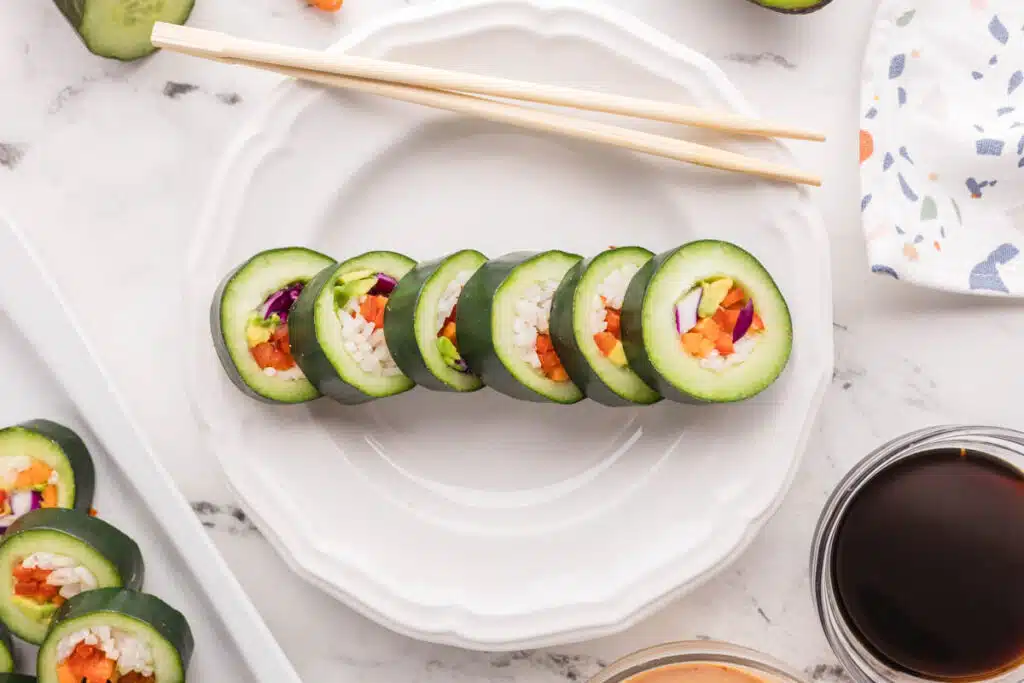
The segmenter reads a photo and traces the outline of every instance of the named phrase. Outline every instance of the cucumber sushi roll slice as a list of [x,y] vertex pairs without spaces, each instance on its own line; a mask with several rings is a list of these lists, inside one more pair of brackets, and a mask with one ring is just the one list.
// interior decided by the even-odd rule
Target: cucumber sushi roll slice
[[472,250],[464,250],[441,259],[420,264],[402,278],[389,300],[385,311],[384,330],[387,344],[399,368],[418,385],[433,390],[467,392],[476,391],[483,386],[481,380],[471,373],[459,350],[456,319],[458,299],[470,277],[488,260],[482,253]]
[[[8,676],[16,667],[13,645],[11,635],[7,628],[0,625],[0,683],[2,683],[6,680],[16,683],[18,678],[16,674],[12,676]],[[28,679],[33,681],[36,679]]]
[[119,683],[184,683],[193,647],[193,638],[189,625],[182,614],[154,596],[122,588],[103,588],[83,593],[67,601],[56,613],[51,628],[39,650],[37,658],[37,675],[39,683],[101,682],[112,681]]
[[73,508],[87,513],[92,503],[95,484],[95,472],[92,459],[84,442],[69,428],[48,420],[34,420],[0,430],[0,532],[4,531],[22,515],[39,508]]
[[471,370],[492,388],[511,397],[530,401],[572,404],[582,400],[583,394],[570,378],[552,342],[549,325],[553,295],[566,273],[581,260],[580,256],[560,251],[516,252],[488,262],[469,280],[459,301],[456,320],[461,350]]
[[100,56],[126,61],[137,59],[150,54],[156,50],[150,39],[154,23],[160,21],[182,25],[188,18],[194,5],[194,0],[54,0],[55,4],[71,25],[91,52]]
[[792,344],[792,324],[788,307],[772,277],[755,257],[738,246],[722,241],[707,240],[694,242],[657,256],[643,267],[628,287],[622,318],[623,341],[629,363],[644,380],[667,398],[687,403],[713,403],[732,402],[750,398],[770,386],[782,372],[790,356]]
[[293,247],[264,251],[254,256],[227,275],[215,293],[211,308],[211,332],[219,360],[232,382],[246,394],[263,402],[291,404],[305,402],[319,397],[319,392],[306,378],[292,356],[290,341],[289,318],[293,306],[307,283],[318,273],[334,263],[333,259],[313,250]]
[[41,509],[26,514],[11,526],[0,543],[0,619],[18,638],[37,645],[43,641],[55,612],[64,602],[85,591],[106,587],[141,588],[144,568],[140,549],[132,539],[107,522],[77,511],[60,509]]
[[608,250],[593,258],[575,265],[566,275],[555,294],[552,308],[550,328],[554,346],[570,377],[588,398],[609,406],[622,406],[638,404],[651,404],[661,400],[661,396],[644,382],[628,365],[621,337],[621,311],[627,288],[633,277],[653,256],[652,252],[639,247],[622,247]]
[[393,252],[376,251],[327,267],[314,278],[303,292],[294,308],[292,342],[298,364],[306,375],[321,392],[342,403],[352,405],[401,393],[414,387],[413,381],[402,372],[391,355],[383,330],[385,309],[398,281],[417,264],[411,258]]

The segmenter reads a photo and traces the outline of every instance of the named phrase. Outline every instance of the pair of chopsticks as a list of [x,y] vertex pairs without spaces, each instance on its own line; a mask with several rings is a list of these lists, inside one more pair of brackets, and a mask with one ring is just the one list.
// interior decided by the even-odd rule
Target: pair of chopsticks
[[517,100],[705,128],[728,133],[817,141],[824,141],[823,134],[775,124],[737,114],[712,112],[686,105],[445,70],[287,46],[239,38],[216,32],[160,22],[154,25],[151,41],[157,47],[211,60],[257,68],[333,88],[348,89],[445,110],[533,130],[593,141],[688,163],[781,181],[820,186],[820,177],[793,168],[696,143],[502,101]]

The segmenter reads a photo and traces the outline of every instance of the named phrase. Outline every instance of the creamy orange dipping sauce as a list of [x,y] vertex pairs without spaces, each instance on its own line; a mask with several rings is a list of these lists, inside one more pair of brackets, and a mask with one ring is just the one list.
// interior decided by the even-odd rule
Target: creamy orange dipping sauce
[[764,679],[744,670],[727,665],[709,662],[689,662],[661,667],[640,673],[628,679],[627,683],[767,683]]

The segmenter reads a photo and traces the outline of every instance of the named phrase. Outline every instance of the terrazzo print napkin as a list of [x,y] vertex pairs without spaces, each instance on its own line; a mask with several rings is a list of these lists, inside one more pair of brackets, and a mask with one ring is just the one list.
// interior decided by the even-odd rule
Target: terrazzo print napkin
[[861,147],[862,217],[873,272],[934,288],[978,294],[1024,296],[1024,113],[1024,0],[882,0],[868,47],[863,74]]

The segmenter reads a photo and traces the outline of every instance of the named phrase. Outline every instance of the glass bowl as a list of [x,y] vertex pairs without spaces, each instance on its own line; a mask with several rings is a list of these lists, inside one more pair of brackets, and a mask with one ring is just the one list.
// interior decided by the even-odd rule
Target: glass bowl
[[[846,619],[831,574],[836,536],[841,521],[850,503],[869,481],[893,464],[934,449],[963,448],[980,453],[1024,473],[1024,433],[1001,428],[973,426],[939,426],[916,431],[887,443],[870,454],[854,467],[838,485],[826,504],[817,526],[811,552],[811,583],[814,603],[830,646],[841,663],[857,683],[935,683],[936,679],[924,678],[894,668],[874,654],[860,639]],[[1024,661],[1011,668],[990,676],[951,679],[959,683],[974,681],[989,683],[1021,683],[1024,679]]]
[[807,683],[805,678],[785,664],[770,656],[751,649],[723,642],[701,640],[668,643],[639,651],[615,661],[591,679],[588,683],[619,683],[644,672],[670,665],[696,662],[726,665],[757,677],[767,683]]

